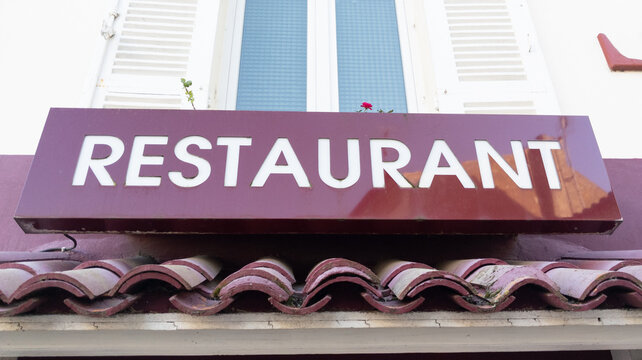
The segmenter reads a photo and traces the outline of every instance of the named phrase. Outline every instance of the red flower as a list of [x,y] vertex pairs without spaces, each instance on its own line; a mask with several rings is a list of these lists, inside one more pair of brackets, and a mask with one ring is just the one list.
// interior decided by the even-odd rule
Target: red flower
[[364,110],[372,110],[372,104],[371,104],[367,102],[363,102],[361,105],[362,108],[364,108]]

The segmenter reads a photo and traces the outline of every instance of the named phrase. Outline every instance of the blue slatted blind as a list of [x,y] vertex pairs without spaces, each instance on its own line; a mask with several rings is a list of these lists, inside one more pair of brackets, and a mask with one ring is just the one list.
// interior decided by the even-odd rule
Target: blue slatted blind
[[307,47],[307,0],[247,0],[245,10],[236,109],[245,110],[306,111]]
[[358,110],[361,103],[366,101],[375,105],[375,110],[379,108],[386,110],[394,109],[395,112],[407,112],[407,107],[395,7],[394,0],[336,0],[337,43],[340,111],[353,111]]

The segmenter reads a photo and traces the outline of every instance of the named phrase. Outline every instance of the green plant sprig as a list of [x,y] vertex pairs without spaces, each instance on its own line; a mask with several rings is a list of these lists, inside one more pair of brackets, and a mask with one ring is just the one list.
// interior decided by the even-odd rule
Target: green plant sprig
[[189,88],[192,84],[192,80],[186,80],[185,78],[181,78],[181,82],[185,91],[186,97],[187,95],[187,100],[190,102],[193,109],[196,110],[194,103],[194,97],[193,92]]

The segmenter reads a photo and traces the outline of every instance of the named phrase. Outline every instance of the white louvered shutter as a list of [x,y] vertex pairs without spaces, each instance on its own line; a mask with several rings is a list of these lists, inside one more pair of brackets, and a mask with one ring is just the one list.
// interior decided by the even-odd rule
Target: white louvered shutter
[[534,29],[525,0],[425,0],[428,27],[437,88],[437,101],[439,112],[448,113],[558,114],[559,108],[541,52],[537,45]]
[[118,16],[114,22],[115,36],[109,39],[91,103],[91,107],[112,108],[156,108],[167,109],[192,108],[187,100],[180,79],[185,78],[191,80],[197,109],[206,109],[219,4],[219,0],[119,0],[118,5]]

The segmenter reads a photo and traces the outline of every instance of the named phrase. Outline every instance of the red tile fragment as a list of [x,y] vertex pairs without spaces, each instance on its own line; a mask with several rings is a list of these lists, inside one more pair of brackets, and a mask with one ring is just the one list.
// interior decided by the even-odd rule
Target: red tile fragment
[[111,297],[101,298],[90,301],[84,301],[74,298],[68,298],[63,301],[74,312],[81,315],[103,317],[111,316],[128,308],[134,304],[141,296],[141,294],[121,294]]
[[627,57],[621,54],[604,33],[600,33],[597,37],[608,65],[612,71],[642,71],[642,60]]

